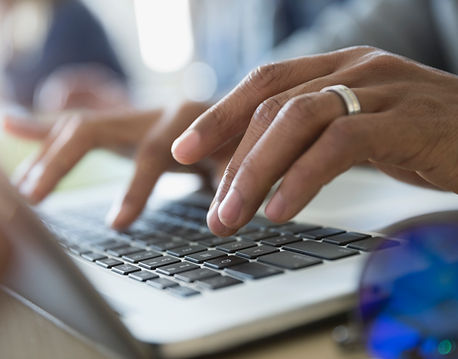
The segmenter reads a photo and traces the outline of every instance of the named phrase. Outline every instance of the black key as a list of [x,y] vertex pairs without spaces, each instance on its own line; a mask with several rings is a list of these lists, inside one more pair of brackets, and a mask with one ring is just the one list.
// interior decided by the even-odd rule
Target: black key
[[302,233],[299,234],[300,237],[318,240],[323,238],[342,233],[346,232],[344,231],[339,229],[327,227],[323,228],[322,228]]
[[159,273],[171,276],[175,274],[187,271],[193,270],[199,268],[199,266],[193,264],[188,262],[178,262],[180,263],[173,264],[158,268],[157,271]]
[[216,250],[208,250],[208,251],[196,253],[185,257],[186,260],[197,263],[202,263],[202,262],[217,258],[226,256],[226,253]]
[[177,274],[176,273],[175,278],[188,282],[191,282],[216,276],[220,275],[216,272],[205,268],[200,268],[198,269],[182,273]]
[[114,256],[121,257],[124,255],[126,255],[139,252],[143,250],[141,248],[128,246],[129,247],[123,247],[115,249],[111,249],[107,251],[107,253]]
[[300,253],[305,254],[324,259],[330,260],[334,260],[354,255],[360,253],[352,249],[345,248],[330,244],[308,240],[290,244],[285,246],[284,245],[284,249]]
[[302,268],[317,264],[322,263],[322,261],[316,258],[300,254],[283,251],[259,257],[258,261],[278,267],[293,270]]
[[257,232],[244,235],[241,236],[242,239],[247,240],[257,241],[268,238],[278,236],[278,234],[273,232],[263,231],[261,232]]
[[359,250],[368,252],[380,249],[384,249],[394,247],[399,245],[400,242],[380,237],[372,237],[355,242],[351,244],[347,247]]
[[277,247],[280,247],[287,244],[295,242],[301,241],[301,238],[299,238],[293,235],[281,235],[283,236],[279,236],[266,239],[262,240],[261,243],[264,244]]
[[190,246],[181,247],[174,249],[168,250],[167,252],[172,255],[179,257],[184,257],[184,256],[204,251],[208,250],[207,249],[206,247],[199,245],[188,245]]
[[188,297],[200,294],[200,292],[191,288],[182,286],[175,286],[167,288],[167,292],[169,292],[174,295],[181,297]]
[[106,258],[108,257],[103,254],[102,254],[94,252],[90,252],[82,255],[83,258],[93,262],[99,260]]
[[224,276],[218,275],[218,276],[200,280],[196,282],[197,285],[205,289],[210,289],[214,290],[234,285],[244,283],[241,281],[228,276]]
[[240,236],[251,233],[258,231],[260,230],[258,229],[260,228],[247,225],[243,227],[237,231],[236,236]]
[[236,253],[236,255],[247,258],[252,259],[254,259],[260,256],[270,254],[278,251],[278,249],[270,246],[261,245],[259,246],[243,250]]
[[104,259],[96,260],[96,264],[106,268],[110,268],[114,266],[123,264],[123,262],[113,258],[106,258]]
[[111,268],[112,270],[113,271],[119,274],[126,275],[127,275],[134,272],[140,271],[140,268],[137,267],[130,264],[120,264],[122,265],[115,266]]
[[280,270],[269,266],[258,263],[252,262],[248,262],[246,263],[226,268],[226,271],[231,275],[237,277],[241,279],[258,279],[278,274],[284,272]]
[[134,272],[130,274],[129,273],[129,277],[138,281],[143,281],[141,282],[148,280],[158,278],[159,276],[151,272],[145,271],[146,270],[142,270],[140,271]]
[[217,246],[236,241],[236,238],[232,237],[212,237],[205,239],[197,241],[200,243],[200,244],[208,247],[213,247]]
[[137,263],[144,260],[159,257],[163,255],[155,251],[141,251],[143,252],[139,252],[123,256],[122,258],[129,262],[133,263]]
[[184,246],[189,245],[189,242],[180,238],[173,238],[171,239],[159,242],[154,244],[150,244],[150,247],[154,249],[164,251]]
[[160,257],[154,258],[139,262],[139,265],[147,269],[155,269],[159,267],[180,262],[179,260],[173,257],[167,256],[162,256]]
[[155,278],[157,279],[148,280],[145,282],[149,285],[156,288],[160,289],[164,289],[176,286],[178,286],[178,283],[175,282],[165,278]]
[[223,257],[214,259],[209,261],[205,261],[204,265],[211,268],[216,269],[223,269],[227,267],[239,264],[246,263],[247,261],[248,260],[235,256],[226,256],[228,257]]
[[343,246],[355,241],[370,237],[370,235],[360,233],[352,232],[346,232],[348,233],[343,233],[324,238],[323,241],[329,243],[338,245]]
[[309,231],[321,228],[321,226],[309,224],[301,223],[294,223],[290,224],[287,224],[279,227],[275,227],[270,229],[271,232],[275,232],[287,234],[295,234]]
[[248,248],[255,247],[256,245],[257,244],[251,241],[246,241],[240,240],[242,241],[238,241],[227,243],[223,245],[218,246],[217,249],[226,252],[231,253]]
[[99,243],[94,246],[97,248],[103,250],[107,250],[124,247],[128,246],[128,243],[118,240],[111,239]]

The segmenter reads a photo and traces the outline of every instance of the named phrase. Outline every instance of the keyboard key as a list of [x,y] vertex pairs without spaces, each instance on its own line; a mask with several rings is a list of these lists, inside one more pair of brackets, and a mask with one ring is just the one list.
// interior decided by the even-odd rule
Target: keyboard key
[[151,251],[144,251],[131,254],[123,256],[122,258],[129,262],[133,263],[137,263],[141,261],[145,260],[162,256],[163,255],[158,252],[154,251],[149,250]]
[[157,279],[148,280],[145,282],[149,285],[158,289],[164,289],[176,286],[180,285],[179,284],[175,282],[165,278],[155,278]]
[[216,236],[205,239],[197,241],[202,245],[209,247],[213,247],[217,246],[236,241],[236,238],[232,237],[217,237]]
[[121,257],[124,255],[126,255],[142,251],[142,249],[141,248],[128,246],[129,247],[124,247],[113,249],[108,250],[107,253],[114,256]]
[[83,258],[93,262],[99,260],[106,258],[108,258],[103,254],[102,254],[94,252],[90,252],[82,255]]
[[176,273],[175,278],[182,280],[186,282],[192,282],[220,275],[216,272],[205,268],[199,268],[199,269],[177,274]]
[[307,267],[313,265],[318,264],[323,262],[316,258],[300,254],[283,251],[259,257],[258,261],[278,267],[293,270]]
[[223,257],[214,259],[209,261],[205,261],[204,265],[211,268],[216,269],[223,269],[230,266],[245,263],[247,262],[247,260],[240,257],[234,256],[226,256],[228,257]]
[[169,287],[167,288],[167,292],[169,292],[174,295],[181,297],[189,297],[200,294],[200,292],[191,288],[186,287],[182,286],[172,286],[174,287]]
[[275,268],[258,263],[252,262],[248,262],[242,264],[226,268],[226,271],[231,275],[237,277],[241,279],[258,279],[278,274],[284,272]]
[[217,249],[226,252],[231,253],[248,248],[255,247],[256,245],[257,244],[251,241],[246,241],[240,240],[242,241],[238,241],[227,243],[223,245],[218,246]]
[[247,258],[252,259],[254,259],[260,256],[261,256],[273,253],[278,251],[278,249],[270,246],[260,245],[261,246],[254,247],[237,252],[236,255]]
[[107,250],[124,247],[128,246],[128,243],[118,240],[111,239],[96,244],[95,247],[102,250]]
[[158,268],[157,271],[159,273],[171,276],[175,274],[187,271],[193,270],[199,268],[199,266],[193,264],[188,262],[178,262],[180,263],[173,264]]
[[119,274],[126,275],[127,275],[134,272],[140,271],[140,268],[137,267],[130,264],[123,264],[116,266],[112,267],[112,271],[113,271]]
[[182,237],[188,241],[196,241],[212,237],[214,236],[211,232],[207,232],[205,233],[200,232],[198,233],[192,234],[184,236]]
[[323,238],[342,233],[346,232],[344,231],[339,229],[327,227],[323,228],[305,232],[299,234],[300,237],[318,240]]
[[167,256],[162,256],[160,257],[154,258],[139,262],[139,265],[147,269],[155,269],[159,267],[163,266],[180,262],[179,260],[173,257]]
[[97,264],[108,269],[114,266],[123,264],[123,262],[113,258],[104,258],[106,259],[101,259],[96,261],[96,265]]
[[129,277],[138,281],[146,281],[152,279],[158,278],[159,277],[158,275],[151,272],[150,272],[144,270],[140,270],[142,271],[137,271],[130,274],[129,273]]
[[257,241],[268,238],[278,236],[278,234],[273,232],[263,231],[261,232],[257,232],[244,235],[241,236],[242,239],[246,240]]
[[243,283],[242,281],[233,278],[228,276],[224,276],[218,275],[218,276],[200,280],[196,282],[197,285],[205,289],[209,289],[214,290],[226,287]]
[[291,243],[301,241],[301,238],[299,238],[293,235],[281,235],[283,236],[279,236],[266,239],[262,240],[261,243],[267,245],[278,247]]
[[209,251],[196,253],[185,257],[185,259],[195,263],[202,263],[202,262],[221,257],[225,257],[226,253],[216,250],[207,250]]
[[148,245],[153,249],[163,251],[180,247],[185,246],[189,244],[189,242],[183,239],[179,238],[172,238],[168,240],[166,240],[152,244]]
[[294,243],[284,246],[284,249],[300,253],[305,254],[324,259],[330,260],[334,260],[358,254],[359,252],[352,249],[345,248],[330,244],[308,240]]
[[338,245],[343,246],[355,241],[370,237],[369,235],[360,233],[352,232],[346,232],[348,233],[343,233],[329,237],[324,238],[323,240],[324,242]]
[[321,226],[309,224],[301,223],[294,223],[290,224],[287,224],[282,226],[271,228],[270,231],[273,232],[281,233],[286,234],[296,234],[313,230],[321,228]]
[[167,252],[172,255],[179,257],[184,257],[184,256],[204,251],[208,250],[207,249],[206,247],[199,245],[188,245],[190,246],[181,247],[174,249],[168,250]]
[[347,247],[359,250],[368,252],[380,249],[384,249],[394,247],[399,245],[398,241],[391,240],[380,237],[373,237],[354,242]]
[[70,251],[70,252],[76,255],[81,255],[92,252],[89,249],[80,247],[81,246],[75,245],[73,245],[68,247],[68,248]]

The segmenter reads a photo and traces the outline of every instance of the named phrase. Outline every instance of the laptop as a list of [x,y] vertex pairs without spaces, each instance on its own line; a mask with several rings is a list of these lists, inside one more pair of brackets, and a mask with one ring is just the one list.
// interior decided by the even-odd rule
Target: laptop
[[227,238],[216,237],[206,228],[205,217],[212,193],[206,191],[197,191],[177,198],[155,195],[140,219],[124,232],[116,232],[106,227],[103,219],[116,191],[106,186],[69,197],[58,196],[36,212],[26,205],[4,175],[0,175],[0,230],[12,244],[14,254],[5,281],[6,290],[69,330],[85,338],[112,356],[132,358],[176,358],[211,354],[321,319],[352,308],[361,266],[371,251],[395,247],[400,243],[372,232],[358,232],[351,228],[331,227],[323,223],[289,222],[281,226],[258,216],[235,235]]

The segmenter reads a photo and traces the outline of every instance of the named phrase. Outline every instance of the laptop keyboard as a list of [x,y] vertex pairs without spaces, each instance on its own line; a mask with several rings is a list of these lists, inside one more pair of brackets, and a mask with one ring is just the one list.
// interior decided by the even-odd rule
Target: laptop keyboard
[[243,228],[236,235],[229,237],[215,237],[206,226],[207,208],[200,204],[181,201],[172,202],[157,210],[146,213],[127,231],[120,233],[107,228],[102,220],[103,212],[96,209],[83,213],[79,211],[62,213],[57,217],[46,217],[44,222],[56,234],[60,244],[72,254],[97,265],[103,270],[109,270],[115,275],[121,275],[159,290],[184,298],[197,296],[203,292],[216,290],[257,280],[295,270],[305,270],[309,267],[379,249],[399,245],[397,241],[389,239],[317,225],[291,222],[280,225],[270,222],[263,218],[256,218]]

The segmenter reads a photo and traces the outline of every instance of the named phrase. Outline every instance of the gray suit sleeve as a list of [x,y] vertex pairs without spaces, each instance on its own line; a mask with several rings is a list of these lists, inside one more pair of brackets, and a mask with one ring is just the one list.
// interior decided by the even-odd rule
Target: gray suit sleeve
[[350,46],[361,45],[370,45],[403,55],[432,66],[443,68],[444,60],[442,55],[435,22],[430,10],[430,1],[426,0],[353,0],[343,5],[333,6],[324,11],[310,30],[299,30],[277,46],[266,60],[271,61],[277,61],[288,58],[329,51]]

